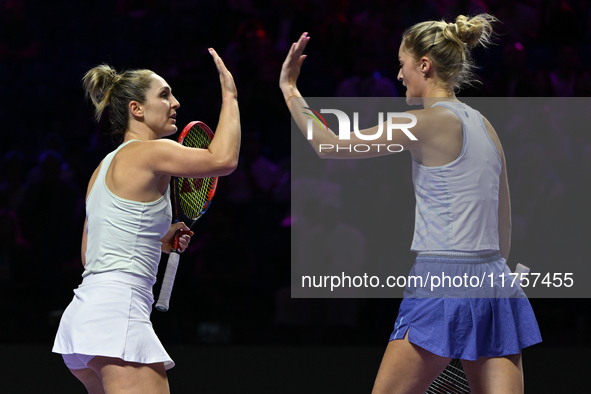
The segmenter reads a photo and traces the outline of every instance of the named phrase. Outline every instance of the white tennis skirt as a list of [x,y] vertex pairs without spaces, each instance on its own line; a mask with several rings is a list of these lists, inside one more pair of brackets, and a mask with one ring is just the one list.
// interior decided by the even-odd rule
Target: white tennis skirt
[[75,296],[62,316],[52,351],[61,354],[77,354],[120,358],[125,361],[147,364],[163,362],[166,369],[172,368],[175,364],[167,353],[154,331],[150,318],[153,303],[152,284],[149,279],[118,271],[88,275],[74,292]]

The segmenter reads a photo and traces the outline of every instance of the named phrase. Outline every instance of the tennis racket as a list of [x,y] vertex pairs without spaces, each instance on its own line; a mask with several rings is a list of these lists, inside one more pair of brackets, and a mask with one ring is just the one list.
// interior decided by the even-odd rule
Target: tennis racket
[[460,360],[458,359],[452,359],[442,373],[432,382],[431,386],[427,389],[426,394],[467,394],[471,393],[469,385]]
[[[467,394],[471,393],[467,379],[460,360],[458,359],[452,359],[443,372],[434,380],[429,388],[426,392],[426,394]],[[518,263],[514,272],[519,274],[524,273],[530,273],[530,268]]]
[[[175,222],[183,221],[190,229],[199,220],[208,209],[217,187],[218,177],[193,178],[173,177],[172,196]],[[172,249],[168,259],[167,265],[158,301],[155,306],[159,311],[166,312],[169,308],[170,299],[180,257],[179,246],[180,230],[175,233],[172,243]],[[177,141],[185,147],[207,149],[214,135],[210,128],[202,122],[194,121],[185,126]]]

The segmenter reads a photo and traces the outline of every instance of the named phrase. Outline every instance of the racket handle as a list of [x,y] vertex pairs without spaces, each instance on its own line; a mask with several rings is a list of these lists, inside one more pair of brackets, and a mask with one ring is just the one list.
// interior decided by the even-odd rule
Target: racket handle
[[520,263],[519,262],[516,266],[515,273],[528,273],[530,272],[530,268]]
[[178,266],[180,257],[180,254],[174,249],[169,256],[165,273],[163,280],[159,297],[158,301],[156,304],[156,309],[162,312],[168,311],[170,299]]
[[530,268],[520,263],[519,262],[516,266],[515,273],[519,274],[520,282],[521,285],[523,278],[521,274],[526,274],[530,272]]

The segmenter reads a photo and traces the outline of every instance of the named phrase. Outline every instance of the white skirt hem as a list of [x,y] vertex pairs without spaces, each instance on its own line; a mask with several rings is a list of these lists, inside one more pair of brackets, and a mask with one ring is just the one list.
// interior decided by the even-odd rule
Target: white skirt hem
[[74,291],[75,296],[63,314],[53,347],[53,352],[63,354],[80,354],[119,358],[125,361],[146,364],[163,362],[167,370],[175,365],[156,335],[149,319],[153,302],[151,283],[149,279],[117,271],[103,273],[86,276],[81,285]]

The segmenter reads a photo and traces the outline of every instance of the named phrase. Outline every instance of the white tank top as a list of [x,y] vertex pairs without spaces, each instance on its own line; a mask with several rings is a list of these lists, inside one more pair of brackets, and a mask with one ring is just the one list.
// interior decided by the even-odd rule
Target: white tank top
[[109,271],[121,271],[148,278],[155,284],[158,264],[161,254],[161,238],[166,234],[170,227],[172,216],[172,211],[170,201],[170,186],[162,197],[155,201],[146,203],[123,199],[113,194],[106,186],[105,177],[108,169],[114,157],[118,151],[132,140],[119,146],[116,150],[107,155],[101,165],[98,175],[86,201],[87,229],[87,243],[85,271],[82,276]]
[[424,166],[413,156],[413,180],[416,199],[415,222],[415,230],[411,251],[472,251],[499,250],[498,231],[498,206],[499,178],[502,165],[500,157],[494,144],[488,134],[480,113],[463,103],[437,102],[433,106],[443,106],[453,111],[461,120],[463,127],[463,146],[460,156],[452,162],[442,166],[432,167]]

